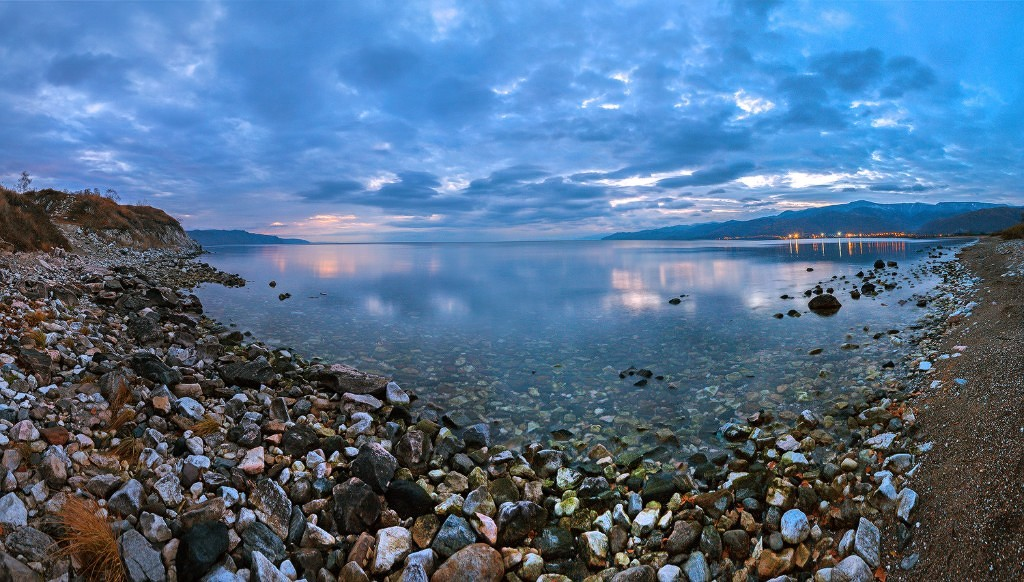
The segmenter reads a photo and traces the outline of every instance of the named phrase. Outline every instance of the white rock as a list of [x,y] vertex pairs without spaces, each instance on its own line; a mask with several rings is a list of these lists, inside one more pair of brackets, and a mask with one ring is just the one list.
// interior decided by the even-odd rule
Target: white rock
[[785,542],[795,545],[801,543],[809,536],[810,528],[808,520],[805,514],[800,509],[791,509],[783,514],[781,521],[781,534]]
[[372,571],[376,574],[383,574],[389,572],[395,564],[400,563],[410,553],[412,546],[412,540],[411,533],[403,527],[397,526],[382,529],[377,532],[377,536]]

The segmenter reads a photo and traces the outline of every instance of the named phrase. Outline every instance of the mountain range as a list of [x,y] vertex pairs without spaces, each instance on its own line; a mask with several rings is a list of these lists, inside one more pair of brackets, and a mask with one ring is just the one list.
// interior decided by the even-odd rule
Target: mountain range
[[206,230],[191,230],[185,231],[192,239],[204,246],[227,245],[251,245],[274,244],[299,245],[307,245],[312,243],[303,239],[283,238],[271,235],[252,233],[242,230],[228,230],[208,229]]
[[917,203],[882,204],[861,200],[850,203],[783,212],[777,215],[742,221],[737,220],[673,226],[634,232],[620,232],[604,237],[605,240],[685,240],[739,238],[783,238],[795,235],[802,237],[832,235],[840,233],[872,235],[895,234],[922,236],[994,233],[1021,222],[1024,217],[1024,208],[980,202],[944,202],[935,204]]

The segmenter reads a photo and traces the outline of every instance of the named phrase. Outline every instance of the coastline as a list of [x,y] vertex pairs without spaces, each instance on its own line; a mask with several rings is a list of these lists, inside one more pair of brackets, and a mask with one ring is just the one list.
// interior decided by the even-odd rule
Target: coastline
[[[377,579],[452,580],[471,571],[478,578],[562,579],[777,579],[780,575],[825,580],[870,580],[891,542],[889,525],[898,511],[911,522],[919,518],[915,494],[903,492],[921,451],[915,414],[905,403],[912,390],[895,390],[838,420],[808,412],[778,421],[759,414],[723,431],[732,453],[671,468],[633,455],[612,456],[600,443],[581,453],[589,462],[574,462],[571,455],[537,442],[514,452],[491,443],[486,425],[444,426],[410,417],[407,392],[380,377],[306,361],[286,350],[272,350],[202,316],[198,299],[172,291],[204,280],[233,281],[207,267],[178,276],[193,254],[120,252],[110,256],[20,255],[4,283],[5,326],[18,343],[5,343],[3,405],[4,458],[0,515],[9,559],[43,570],[49,580],[67,569],[69,560],[22,562],[11,549],[28,551],[21,539],[59,539],[63,531],[53,520],[71,495],[102,499],[105,514],[126,516],[114,525],[149,557],[139,579],[191,579],[193,569],[218,571],[216,579]],[[967,303],[962,293],[942,299],[926,342],[938,342],[948,315]],[[225,545],[213,563],[195,562],[198,541]],[[828,424],[842,421],[858,435],[846,442],[831,437]],[[948,290],[962,289],[966,273],[950,266]],[[53,278],[41,300],[37,287],[23,281]],[[110,333],[81,333],[98,318]],[[147,344],[157,357],[136,355]],[[211,540],[193,538],[217,528]],[[4,557],[8,572],[20,567]]]

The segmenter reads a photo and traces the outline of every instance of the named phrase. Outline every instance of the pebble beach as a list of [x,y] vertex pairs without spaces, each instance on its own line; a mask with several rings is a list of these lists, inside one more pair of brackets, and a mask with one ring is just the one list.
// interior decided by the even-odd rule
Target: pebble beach
[[[512,444],[498,441],[487,423],[472,423],[454,409],[425,417],[416,411],[417,387],[263,343],[204,316],[202,303],[190,290],[201,283],[243,286],[245,281],[204,264],[196,248],[141,251],[76,239],[77,252],[0,254],[0,580],[285,581],[612,580],[616,581],[807,580],[839,582],[894,578],[1010,579],[1020,548],[1003,559],[969,562],[971,570],[943,577],[940,556],[944,490],[945,442],[956,437],[933,427],[951,423],[947,395],[983,386],[972,339],[959,337],[983,318],[999,317],[982,296],[996,279],[1017,281],[1024,252],[1020,243],[986,239],[961,251],[975,258],[934,264],[942,282],[933,290],[902,366],[910,372],[854,394],[826,410],[762,409],[721,426],[718,446],[671,462],[593,439],[582,445],[563,438]],[[980,270],[977,256],[993,263]]]

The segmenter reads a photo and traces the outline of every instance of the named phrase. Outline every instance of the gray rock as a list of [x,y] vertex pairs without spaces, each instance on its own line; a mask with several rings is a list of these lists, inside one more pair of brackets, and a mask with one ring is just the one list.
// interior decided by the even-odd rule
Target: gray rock
[[663,566],[658,570],[657,575],[658,582],[677,582],[681,580],[682,575],[682,571],[680,567],[672,564],[668,564]]
[[903,488],[897,497],[897,507],[896,512],[898,517],[906,523],[910,523],[910,516],[917,504],[918,496],[915,491],[909,488]]
[[15,528],[7,537],[5,541],[7,551],[14,555],[22,554],[29,561],[43,562],[48,559],[54,540],[48,535],[37,529],[28,526]]
[[412,537],[408,529],[398,526],[381,529],[377,533],[372,572],[376,574],[383,574],[391,571],[394,566],[402,561],[410,552],[412,548]]
[[276,481],[264,478],[259,480],[251,492],[249,502],[258,519],[267,525],[278,537],[283,539],[288,537],[292,508],[292,503],[284,490]]
[[395,382],[389,382],[386,387],[386,400],[392,404],[399,405],[406,405],[410,404],[411,400],[408,394]]
[[66,483],[68,478],[68,471],[71,467],[71,462],[61,446],[51,445],[46,450],[42,456],[40,463],[38,467],[40,474],[49,486],[56,489],[63,487]]
[[142,512],[139,518],[139,525],[141,532],[150,542],[157,543],[161,543],[167,541],[173,537],[172,532],[163,517],[147,512]]
[[611,578],[611,582],[657,582],[657,572],[652,566],[646,565],[641,565],[629,568],[615,574]]
[[27,526],[28,510],[24,503],[13,491],[0,498],[0,525],[4,526],[8,528],[12,527]]
[[261,384],[268,384],[274,378],[274,371],[265,356],[259,356],[255,360],[231,363],[220,367],[221,376],[226,384],[254,388],[259,388]]
[[609,540],[606,534],[598,531],[583,532],[580,536],[580,548],[584,561],[589,567],[598,568],[602,568],[608,566]]
[[446,558],[454,554],[459,550],[473,543],[476,539],[476,533],[467,520],[455,515],[449,515],[436,535],[430,547],[441,556]]
[[176,561],[178,576],[178,581],[196,580],[208,571],[228,549],[229,543],[228,529],[226,525],[217,521],[207,521],[196,524],[181,535]]
[[783,514],[780,528],[782,537],[785,542],[794,545],[803,542],[808,536],[810,532],[810,528],[808,520],[805,514],[798,509],[791,509]]
[[241,534],[242,546],[242,554],[251,561],[253,553],[258,552],[275,564],[286,558],[286,547],[282,540],[271,528],[260,522],[255,522],[247,527]]
[[688,559],[684,566],[684,569],[689,582],[709,582],[711,578],[707,562],[702,552],[693,552]]
[[197,401],[190,397],[182,397],[184,398],[179,398],[175,404],[175,408],[184,416],[192,420],[197,421],[202,420],[206,412],[204,407]]
[[174,473],[168,473],[159,479],[154,483],[153,487],[165,505],[169,507],[176,507],[182,503],[183,499],[181,484],[178,475]]
[[432,549],[428,548],[426,549],[411,553],[405,558],[405,565],[408,566],[415,564],[420,565],[429,577],[434,571],[436,566],[435,554]]
[[109,498],[107,508],[113,512],[122,516],[138,516],[141,507],[143,495],[143,488],[141,483],[135,479],[131,479]]
[[465,429],[462,437],[468,449],[487,447],[490,441],[490,430],[486,423],[479,423],[470,426]]
[[429,577],[424,568],[421,564],[408,564],[403,570],[399,579],[399,582],[429,582]]
[[160,554],[137,530],[129,529],[118,539],[118,546],[128,574],[129,579],[133,582],[164,582],[166,578],[166,571]]
[[252,553],[251,579],[261,582],[291,582],[277,567],[264,555],[257,551]]
[[872,568],[877,568],[880,564],[880,531],[873,523],[865,518],[861,517],[858,524],[854,542],[854,551],[859,556]]
[[393,478],[398,466],[397,460],[380,444],[371,442],[363,445],[360,449],[358,454],[351,464],[351,474],[360,479],[378,493],[384,493]]
[[857,555],[852,555],[844,559],[832,569],[832,573],[831,582],[872,582],[874,578],[872,570],[867,563]]
[[21,582],[43,582],[43,577],[18,560],[13,556],[6,552],[0,552],[0,579]]

